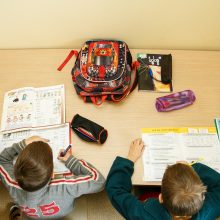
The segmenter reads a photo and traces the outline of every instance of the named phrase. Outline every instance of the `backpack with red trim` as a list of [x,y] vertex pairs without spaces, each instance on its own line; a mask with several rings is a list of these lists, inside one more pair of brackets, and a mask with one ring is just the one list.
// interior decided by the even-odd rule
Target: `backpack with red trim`
[[132,57],[128,47],[126,43],[122,41],[110,40],[93,40],[85,42],[82,48],[79,53],[73,50],[57,70],[61,70],[74,54],[77,56],[74,66],[72,70],[72,77],[77,94],[84,98],[84,102],[92,102],[97,105],[101,104],[106,100],[117,102],[121,101],[124,98],[136,87],[137,83],[136,71],[134,71],[135,77],[134,75],[133,83],[131,83],[132,79],[131,75],[132,71]]

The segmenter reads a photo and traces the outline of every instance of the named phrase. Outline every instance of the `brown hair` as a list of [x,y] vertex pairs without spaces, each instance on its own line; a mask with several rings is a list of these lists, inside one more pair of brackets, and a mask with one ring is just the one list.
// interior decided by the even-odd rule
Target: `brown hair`
[[188,165],[180,163],[177,163],[167,168],[164,174],[162,181],[161,191],[163,200],[163,204],[167,209],[171,215],[175,216],[179,216],[173,219],[188,219],[190,218],[186,216],[191,216],[197,213],[201,208],[203,204],[204,198],[204,194],[206,191],[206,189],[197,173]]
[[32,143],[25,147],[25,148],[19,155],[15,164],[14,168],[14,172],[15,178],[21,188],[27,191],[32,192],[37,190],[41,188],[46,185],[49,181],[52,175],[53,171],[53,158],[52,151],[49,145],[48,144],[41,141],[37,141]]

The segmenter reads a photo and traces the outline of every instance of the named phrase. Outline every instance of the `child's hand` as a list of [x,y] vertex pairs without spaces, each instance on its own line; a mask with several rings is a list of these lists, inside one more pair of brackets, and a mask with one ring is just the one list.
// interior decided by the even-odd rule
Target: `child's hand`
[[25,140],[25,144],[27,145],[33,142],[41,141],[46,143],[50,141],[49,140],[44,138],[42,138],[39,136],[32,136],[26,139]]
[[144,144],[142,140],[141,139],[137,139],[135,140],[131,143],[129,152],[127,158],[128,159],[134,162],[135,163],[141,155],[143,151],[144,147]]
[[61,149],[57,158],[59,158],[57,159],[63,162],[66,162],[68,159],[72,154],[71,155],[71,150],[68,150],[66,154],[65,153],[65,157],[64,155],[62,158],[61,153],[65,151],[64,150],[63,148],[62,151]]

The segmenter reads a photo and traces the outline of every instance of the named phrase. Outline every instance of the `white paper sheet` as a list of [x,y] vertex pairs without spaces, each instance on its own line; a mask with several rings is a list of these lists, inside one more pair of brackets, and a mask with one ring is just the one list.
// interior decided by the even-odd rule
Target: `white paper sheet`
[[209,133],[207,129],[203,128],[204,129],[189,129],[187,133],[142,133],[142,139],[146,147],[142,156],[144,168],[144,181],[161,181],[165,170],[168,165],[171,165],[181,160],[189,162],[193,161],[202,160],[201,162],[207,165],[220,172],[220,144],[217,137],[216,133]]
[[57,173],[65,173],[69,172],[69,171],[64,164],[64,163],[58,160],[57,157],[59,153],[60,149],[64,148],[65,149],[70,143],[69,124],[67,123],[54,127],[40,129],[28,130],[10,133],[0,135],[1,141],[0,151],[2,151],[5,147],[9,147],[14,143],[16,143],[28,137],[35,135],[45,138],[49,140],[50,140],[48,144],[51,146],[53,152],[54,172]]

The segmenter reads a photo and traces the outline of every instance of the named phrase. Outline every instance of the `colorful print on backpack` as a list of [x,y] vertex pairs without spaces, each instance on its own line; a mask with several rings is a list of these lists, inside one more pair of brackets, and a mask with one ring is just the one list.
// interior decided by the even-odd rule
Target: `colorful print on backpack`
[[132,57],[127,45],[125,42],[119,41],[106,40],[94,41],[91,40],[86,42],[80,51],[75,62],[75,64],[72,70],[72,77],[77,94],[84,98],[84,102],[92,102],[95,104],[102,104],[103,101],[107,100],[116,102],[120,101],[128,95],[135,87],[137,83],[135,78],[135,81],[131,89],[131,75]]

